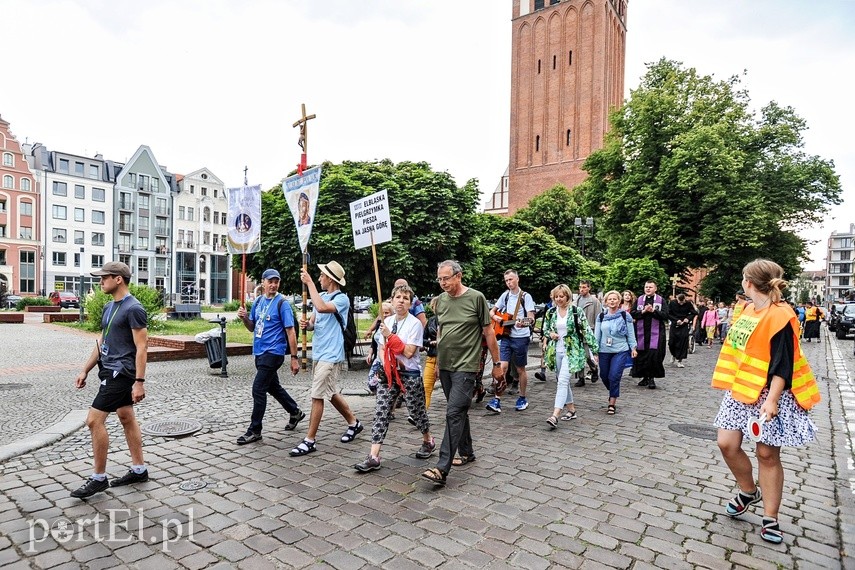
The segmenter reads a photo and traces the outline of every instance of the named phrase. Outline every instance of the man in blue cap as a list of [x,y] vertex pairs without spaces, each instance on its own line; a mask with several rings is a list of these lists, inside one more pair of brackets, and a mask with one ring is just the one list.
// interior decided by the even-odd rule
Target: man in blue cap
[[280,273],[272,268],[264,271],[262,275],[262,294],[254,302],[249,313],[243,305],[238,310],[238,317],[249,331],[254,333],[253,342],[253,351],[257,372],[252,386],[253,406],[250,425],[246,433],[237,439],[237,444],[242,445],[261,440],[262,423],[267,403],[267,394],[272,395],[290,415],[286,430],[292,431],[306,415],[279,382],[278,371],[283,364],[285,358],[289,357],[292,374],[296,375],[299,370],[293,308],[278,291],[280,280]]

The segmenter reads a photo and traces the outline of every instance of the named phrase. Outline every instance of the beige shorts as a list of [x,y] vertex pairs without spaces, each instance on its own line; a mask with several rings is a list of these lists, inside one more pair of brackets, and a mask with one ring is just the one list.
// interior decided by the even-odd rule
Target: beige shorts
[[341,363],[337,363],[321,361],[315,361],[313,364],[314,370],[311,391],[311,399],[330,399],[339,392],[338,383],[341,367]]

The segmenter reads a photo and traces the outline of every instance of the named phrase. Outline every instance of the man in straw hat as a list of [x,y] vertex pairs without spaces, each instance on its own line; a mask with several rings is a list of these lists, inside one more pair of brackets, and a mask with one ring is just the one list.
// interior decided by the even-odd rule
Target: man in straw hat
[[115,411],[123,427],[132,463],[131,469],[123,476],[112,481],[112,487],[148,481],[149,477],[143,458],[141,431],[133,410],[133,405],[142,402],[145,397],[145,376],[147,360],[147,314],[140,302],[129,292],[128,285],[131,275],[129,267],[121,262],[110,261],[90,274],[100,278],[100,286],[112,299],[103,310],[102,323],[102,335],[76,379],[77,389],[85,387],[88,373],[98,365],[99,390],[88,412],[86,423],[92,437],[94,470],[92,476],[79,488],[71,492],[73,498],[87,498],[110,487],[106,473],[109,438],[105,423],[107,416]]
[[318,289],[307,271],[302,269],[300,279],[307,287],[314,308],[309,320],[301,319],[300,324],[301,329],[314,331],[312,343],[313,377],[311,391],[312,405],[307,435],[297,446],[290,451],[290,456],[301,456],[316,451],[315,440],[324,409],[324,401],[326,397],[347,422],[348,426],[341,438],[342,443],[350,443],[364,429],[362,424],[353,413],[344,397],[339,393],[338,380],[341,364],[345,360],[344,339],[344,326],[347,321],[350,304],[348,297],[340,290],[346,283],[344,269],[335,261],[319,265],[320,272],[319,279],[322,294]]

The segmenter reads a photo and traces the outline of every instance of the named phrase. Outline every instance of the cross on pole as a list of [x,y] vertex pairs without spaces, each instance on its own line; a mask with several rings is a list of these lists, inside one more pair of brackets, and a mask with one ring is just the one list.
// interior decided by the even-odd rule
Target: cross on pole
[[244,184],[245,186],[248,185],[248,175],[247,177],[248,170],[248,166],[245,166],[244,171],[245,176],[244,177]]
[[676,287],[677,283],[681,280],[680,274],[676,273],[669,279],[672,283],[672,297],[675,296],[676,292]]
[[299,132],[298,144],[302,150],[301,161],[298,165],[298,172],[302,175],[302,171],[306,169],[307,165],[308,139],[307,124],[309,120],[316,118],[316,114],[306,115],[306,104],[301,104],[302,117],[292,124],[293,127],[299,127],[300,131]]

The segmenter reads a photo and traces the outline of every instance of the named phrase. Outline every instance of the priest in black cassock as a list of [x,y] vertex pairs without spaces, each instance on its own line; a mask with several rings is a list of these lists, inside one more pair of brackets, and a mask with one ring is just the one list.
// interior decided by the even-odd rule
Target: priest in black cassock
[[689,344],[689,339],[691,324],[698,313],[693,304],[686,300],[686,296],[681,292],[676,298],[669,303],[668,310],[668,314],[671,325],[669,337],[669,350],[672,356],[672,365],[675,361],[678,368],[684,368],[683,360],[687,359]]
[[635,322],[637,343],[637,354],[631,370],[631,377],[642,378],[638,385],[656,389],[655,379],[665,377],[664,361],[666,353],[666,325],[669,321],[668,316],[668,308],[661,296],[656,293],[657,289],[656,283],[652,281],[646,281],[644,288],[644,293],[638,297],[635,308],[631,311],[631,315]]

